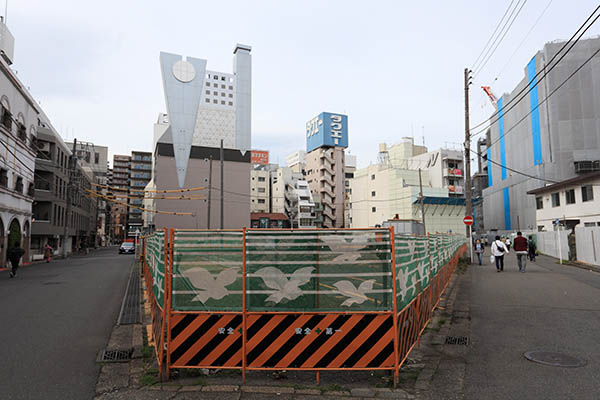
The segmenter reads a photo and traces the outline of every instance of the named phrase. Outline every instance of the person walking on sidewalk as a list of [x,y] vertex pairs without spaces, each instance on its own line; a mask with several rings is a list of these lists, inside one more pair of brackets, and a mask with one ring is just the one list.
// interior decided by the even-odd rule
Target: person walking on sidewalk
[[505,238],[505,242],[507,250],[508,251],[510,251],[511,243],[510,236],[508,236]]
[[533,262],[535,262],[535,260],[537,249],[535,242],[533,239],[533,235],[532,237],[530,234],[528,242],[528,246],[529,260]]
[[526,238],[522,236],[522,232],[517,232],[517,236],[514,240],[513,244],[514,246],[514,250],[517,256],[518,267],[520,272],[524,272],[527,264],[528,250],[528,242]]
[[23,249],[19,247],[19,245],[15,243],[13,248],[12,246],[12,248],[8,250],[8,254],[7,255],[12,267],[10,272],[9,273],[9,274],[11,278],[16,277],[19,266],[20,260],[24,253]]
[[497,267],[497,272],[503,271],[504,265],[504,255],[509,253],[508,249],[505,244],[500,238],[500,236],[496,236],[494,241],[491,247],[491,252],[495,259],[496,269]]
[[46,262],[47,263],[49,263],[51,261],[51,257],[53,252],[53,248],[47,243],[45,246],[44,251],[44,258]]
[[484,247],[480,240],[476,240],[475,249],[475,253],[477,254],[478,262],[479,265],[482,265],[482,258],[484,250]]

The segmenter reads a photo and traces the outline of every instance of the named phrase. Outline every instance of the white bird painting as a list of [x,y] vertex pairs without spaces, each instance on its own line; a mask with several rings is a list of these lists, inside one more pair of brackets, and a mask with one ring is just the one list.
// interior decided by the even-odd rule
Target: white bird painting
[[342,253],[334,258],[332,261],[343,263],[350,263],[355,261],[361,257],[360,250],[365,247],[361,245],[352,244],[353,237],[345,237],[327,236],[323,236],[321,239],[329,248],[331,252],[338,253]]
[[200,290],[191,301],[199,301],[204,303],[211,298],[218,300],[226,296],[230,293],[225,287],[235,282],[240,268],[230,268],[222,270],[217,276],[213,278],[212,274],[204,268],[198,267],[193,268],[182,271],[182,275],[186,277],[191,282],[195,288]]
[[411,282],[412,279],[409,272],[405,271],[402,267],[397,270],[397,276],[398,284],[397,288],[398,292],[403,300],[408,290],[409,289],[415,286]]
[[277,291],[265,299],[265,302],[273,302],[277,304],[284,299],[293,300],[302,295],[303,293],[300,287],[310,281],[312,272],[316,269],[313,267],[306,267],[296,270],[288,279],[283,272],[276,268],[272,267],[266,267],[256,271],[255,275],[261,278],[267,287]]
[[357,289],[353,283],[347,280],[340,281],[335,283],[334,286],[338,289],[340,293],[348,298],[340,305],[349,307],[353,304],[361,304],[368,299],[365,292],[371,291],[376,280],[372,279],[371,280],[367,280],[361,283]]

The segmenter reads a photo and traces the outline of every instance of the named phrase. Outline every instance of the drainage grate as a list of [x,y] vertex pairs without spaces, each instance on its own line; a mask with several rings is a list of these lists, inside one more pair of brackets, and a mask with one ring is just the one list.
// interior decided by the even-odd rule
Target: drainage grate
[[43,285],[59,285],[65,282],[59,281],[50,281],[48,282],[43,283]]
[[103,350],[99,356],[98,362],[126,362],[130,361],[132,353],[131,349],[127,350]]
[[118,321],[118,325],[136,324],[141,322],[141,316],[140,281],[139,268],[134,264],[131,271],[126,292],[123,301]]
[[447,336],[445,342],[445,344],[452,345],[469,345],[471,342],[470,338],[465,336]]

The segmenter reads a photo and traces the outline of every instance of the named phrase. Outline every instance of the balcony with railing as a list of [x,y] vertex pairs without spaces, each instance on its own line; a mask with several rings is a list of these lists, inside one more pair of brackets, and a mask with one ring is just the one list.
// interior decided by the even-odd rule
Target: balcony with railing
[[443,176],[454,177],[461,177],[463,176],[463,172],[461,169],[457,168],[446,168],[445,167]]
[[452,194],[462,194],[464,193],[464,189],[463,186],[453,185],[449,185],[448,188],[449,193]]

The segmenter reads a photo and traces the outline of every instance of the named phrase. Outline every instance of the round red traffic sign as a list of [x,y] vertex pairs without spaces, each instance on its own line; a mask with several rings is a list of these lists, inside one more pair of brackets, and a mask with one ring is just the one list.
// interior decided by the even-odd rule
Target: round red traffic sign
[[471,216],[465,216],[463,219],[464,224],[467,225],[472,225],[473,223],[473,217]]

